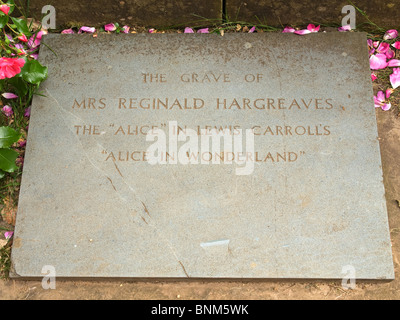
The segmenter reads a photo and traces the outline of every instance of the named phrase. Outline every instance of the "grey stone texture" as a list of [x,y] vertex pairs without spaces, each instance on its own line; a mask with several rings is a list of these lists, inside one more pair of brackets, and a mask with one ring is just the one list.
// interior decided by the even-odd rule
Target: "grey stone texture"
[[[141,34],[131,35],[99,34],[96,39],[91,35],[45,35],[39,59],[49,69],[49,78],[40,86],[44,96],[34,96],[12,253],[13,278],[39,278],[44,266],[54,266],[57,278],[246,278],[341,279],[352,274],[358,279],[393,279],[394,275],[378,139],[365,33],[322,33],[305,35],[264,34]],[[166,164],[149,164],[150,147],[161,140],[161,133],[151,141],[144,134],[154,127],[164,131],[170,156],[184,149],[188,140],[172,142],[174,124],[201,133],[200,128],[231,128],[230,133],[240,130],[252,129],[254,136],[254,150],[249,143],[242,145],[253,161],[254,169],[240,176],[237,169],[243,168],[242,163],[173,163],[171,156]]]

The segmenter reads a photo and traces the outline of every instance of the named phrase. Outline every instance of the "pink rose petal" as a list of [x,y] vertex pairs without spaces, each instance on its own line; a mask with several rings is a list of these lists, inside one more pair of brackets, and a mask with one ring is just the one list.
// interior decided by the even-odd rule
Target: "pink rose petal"
[[385,91],[385,95],[386,99],[389,99],[390,95],[393,93],[394,89],[389,88]]
[[11,117],[13,115],[13,111],[11,107],[7,105],[6,105],[2,108],[2,111],[5,115],[7,117]]
[[79,30],[78,33],[86,32],[89,33],[93,33],[97,30],[93,27],[82,26]]
[[209,33],[209,28],[203,28],[198,30],[197,29],[197,33]]
[[293,29],[295,28],[289,27],[288,26],[284,28],[282,32],[283,33],[293,33],[297,30]]
[[320,28],[320,26],[317,26],[317,28],[314,24],[310,24],[306,27],[308,28],[306,29],[312,32],[318,32]]
[[373,70],[377,70],[386,68],[388,64],[386,60],[387,59],[385,54],[375,54],[377,55],[372,55],[369,60],[370,62],[370,68]]
[[13,231],[7,231],[4,233],[5,239],[9,240],[7,239],[10,239],[13,235]]
[[107,31],[114,31],[116,30],[116,26],[112,23],[108,24],[107,23],[104,27],[104,30]]
[[256,28],[254,25],[249,31],[248,33],[253,33],[256,29]]
[[389,43],[381,42],[383,43],[380,43],[377,49],[377,52],[380,53],[386,53],[388,51],[389,47]]
[[389,103],[385,103],[381,105],[381,109],[384,111],[386,111],[390,109],[391,108],[391,104]]
[[7,99],[14,99],[18,98],[18,96],[12,93],[5,92],[7,93],[3,93],[2,96]]
[[121,30],[123,33],[129,33],[130,29],[130,27],[126,25],[122,27]]
[[187,27],[184,29],[184,33],[194,33],[193,29],[189,27]]
[[312,33],[313,32],[307,29],[302,29],[304,30],[297,30],[293,32],[298,35],[303,35]]
[[75,32],[71,29],[66,29],[62,31],[61,34],[74,34]]
[[387,52],[385,54],[387,58],[387,59],[391,59],[394,58],[395,54],[395,52],[391,49],[389,48]]
[[385,40],[395,39],[398,35],[398,31],[394,29],[393,29],[386,31],[386,32],[383,38]]
[[339,27],[338,30],[340,32],[344,32],[349,31],[351,30],[351,26],[349,25],[344,25],[346,26]]
[[377,79],[377,78],[376,74],[372,72],[371,75],[371,80],[373,81]]
[[393,71],[393,73],[389,76],[391,84],[393,89],[395,89],[400,86],[400,68],[394,68]]
[[392,44],[393,47],[399,50],[400,50],[400,41],[396,41],[396,42]]
[[400,60],[396,59],[392,59],[388,61],[388,66],[391,67],[399,67],[400,65]]

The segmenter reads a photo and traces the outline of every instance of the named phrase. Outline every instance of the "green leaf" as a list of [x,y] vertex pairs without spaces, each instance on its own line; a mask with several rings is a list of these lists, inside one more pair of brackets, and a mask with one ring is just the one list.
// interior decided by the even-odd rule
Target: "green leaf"
[[1,29],[4,28],[7,23],[8,23],[9,17],[8,15],[3,15],[1,16],[0,17],[0,27]]
[[48,68],[43,66],[36,60],[30,60],[25,63],[25,64],[21,70],[20,74],[24,80],[32,84],[39,84],[44,80],[47,78],[48,70]]
[[23,19],[11,17],[11,18],[13,22],[16,26],[19,32],[20,32],[24,34],[28,37],[32,36],[31,35],[31,33],[29,29],[25,20]]
[[28,86],[26,82],[20,77],[15,77],[11,78],[7,81],[14,87],[16,92],[19,97],[23,97],[27,95],[28,91]]
[[0,179],[1,179],[5,176],[5,172],[2,170],[0,170]]
[[10,0],[5,3],[9,6],[10,6],[10,9],[8,14],[11,15],[11,14],[14,10],[15,9],[15,5],[14,0]]
[[0,169],[7,172],[13,172],[19,168],[15,165],[15,161],[17,158],[19,154],[15,151],[7,148],[1,148],[0,151]]
[[21,136],[22,135],[10,127],[2,126],[4,127],[0,127],[0,148],[7,148],[11,146],[11,145],[19,140]]

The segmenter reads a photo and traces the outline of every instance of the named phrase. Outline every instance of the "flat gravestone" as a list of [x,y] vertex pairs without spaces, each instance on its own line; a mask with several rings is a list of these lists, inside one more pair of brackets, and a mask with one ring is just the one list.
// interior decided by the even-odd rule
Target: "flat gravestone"
[[198,34],[108,35],[46,35],[40,54],[40,61],[49,68],[49,79],[40,87],[44,96],[35,96],[33,104],[12,254],[13,276],[27,278],[41,277],[50,270],[58,277],[167,278],[322,278],[393,279],[394,275],[367,47],[365,33],[323,33],[304,36],[265,33],[216,35]]

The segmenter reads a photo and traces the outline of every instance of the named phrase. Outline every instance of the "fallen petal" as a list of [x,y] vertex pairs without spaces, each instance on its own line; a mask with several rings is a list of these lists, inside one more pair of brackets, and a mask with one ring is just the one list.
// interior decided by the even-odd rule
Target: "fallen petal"
[[61,34],[74,34],[75,32],[71,29],[66,29],[62,31]]
[[116,30],[116,26],[112,23],[108,24],[107,23],[104,27],[104,30],[107,31],[114,31]]
[[7,99],[13,99],[18,98],[18,96],[12,93],[10,93],[6,92],[8,93],[3,93],[2,96]]
[[13,235],[13,231],[8,231],[4,233],[4,235],[7,240],[11,238]]
[[254,25],[249,31],[248,33],[253,33],[256,29],[256,28]]
[[371,75],[371,80],[373,81],[377,79],[377,78],[376,74],[372,72]]
[[384,103],[383,105],[382,103],[381,109],[384,111],[386,111],[390,109],[391,108],[391,104],[389,103]]
[[289,27],[288,26],[284,28],[282,32],[283,33],[293,33],[297,30],[293,29],[295,28]]
[[209,28],[203,28],[198,30],[197,29],[197,33],[209,33]]
[[93,33],[97,30],[93,27],[82,26],[79,30],[78,33],[86,32],[89,33]]
[[383,38],[385,40],[395,39],[398,35],[398,31],[394,29],[393,29],[386,31],[386,32]]
[[194,33],[193,29],[189,27],[187,27],[184,29],[184,33]]
[[307,30],[309,30],[311,32],[318,32],[320,28],[320,26],[317,26],[317,28],[314,24],[310,24],[307,26]]
[[2,108],[2,111],[5,115],[7,117],[11,117],[13,115],[13,111],[11,107],[7,105],[6,105]]
[[385,91],[385,96],[387,100],[393,92],[395,90],[390,88],[389,88]]
[[29,107],[27,108],[26,109],[24,113],[25,118],[26,117],[30,117],[31,107]]
[[387,58],[387,59],[391,59],[394,58],[395,54],[395,52],[391,49],[389,48],[387,52],[385,54]]
[[400,60],[396,59],[392,59],[388,61],[388,66],[391,67],[399,67],[400,65]]
[[387,59],[385,54],[375,54],[377,55],[372,55],[369,60],[370,62],[370,68],[373,70],[377,70],[386,68],[388,64],[386,60]]
[[340,32],[344,32],[349,31],[351,30],[351,26],[349,25],[344,25],[346,26],[339,27],[338,30]]
[[400,41],[396,41],[396,42],[392,44],[393,47],[399,50],[400,50]]
[[378,46],[377,51],[379,53],[386,53],[388,51],[389,47],[389,43],[383,42]]
[[[389,76],[391,84],[393,89],[395,89],[400,86],[400,72],[397,72],[395,71]],[[396,68],[396,69],[400,70],[400,69]]]
[[307,29],[302,29],[304,30],[296,30],[294,33],[298,35],[303,35],[312,33],[311,31]]

